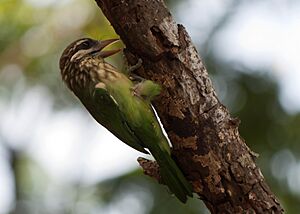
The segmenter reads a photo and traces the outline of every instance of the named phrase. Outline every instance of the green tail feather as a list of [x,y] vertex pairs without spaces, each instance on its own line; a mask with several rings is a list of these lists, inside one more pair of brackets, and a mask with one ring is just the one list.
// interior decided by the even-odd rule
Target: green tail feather
[[183,174],[169,154],[166,152],[160,151],[159,154],[152,154],[158,163],[160,167],[160,171],[163,182],[167,185],[171,192],[175,194],[175,195],[181,202],[185,203],[187,200],[187,196],[188,196],[192,197],[193,193],[192,192],[192,188],[191,184],[187,181]]

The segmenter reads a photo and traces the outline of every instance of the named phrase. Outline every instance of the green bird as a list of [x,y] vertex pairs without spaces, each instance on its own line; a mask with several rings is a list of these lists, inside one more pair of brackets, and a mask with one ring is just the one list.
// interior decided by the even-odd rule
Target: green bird
[[119,39],[112,39],[100,41],[87,38],[83,38],[73,42],[64,50],[60,60],[60,67],[62,78],[68,87],[79,99],[96,121],[106,128],[122,141],[133,148],[141,152],[146,153],[150,152],[160,166],[160,171],[161,179],[176,196],[181,201],[185,203],[188,195],[192,197],[192,187],[174,161],[171,157],[170,147],[166,138],[163,133],[151,106],[151,100],[160,93],[161,87],[157,84],[149,80],[144,80],[137,82],[132,80],[129,75],[118,71],[115,67],[108,63],[103,59],[120,51],[120,49],[116,50],[102,50],[107,46],[117,41]]

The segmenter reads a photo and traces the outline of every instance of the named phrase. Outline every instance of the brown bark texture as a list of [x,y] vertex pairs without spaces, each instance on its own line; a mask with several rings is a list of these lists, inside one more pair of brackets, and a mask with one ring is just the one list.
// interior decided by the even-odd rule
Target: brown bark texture
[[[163,88],[161,95],[155,100],[154,104],[163,125],[173,146],[172,154],[188,180],[192,183],[194,190],[212,213],[283,213],[283,209],[266,183],[260,169],[255,163],[255,155],[247,146],[238,131],[239,120],[231,117],[226,107],[220,103],[204,65],[184,27],[176,23],[162,0],[95,0],[126,46],[124,52],[129,64],[135,64],[140,57],[143,61],[143,66],[135,72],[145,78],[150,79],[161,84]],[[142,159],[138,159],[146,174],[159,179],[159,172],[156,163]]]

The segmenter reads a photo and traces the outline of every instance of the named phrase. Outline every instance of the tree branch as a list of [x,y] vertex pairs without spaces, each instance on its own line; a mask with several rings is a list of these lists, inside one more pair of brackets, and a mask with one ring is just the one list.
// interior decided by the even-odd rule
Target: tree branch
[[[176,24],[162,0],[95,0],[127,47],[124,52],[130,64],[136,64],[138,57],[143,59],[143,67],[137,71],[140,76],[153,80],[161,84],[164,89],[159,98],[154,103],[156,109],[173,146],[173,155],[189,181],[193,184],[194,190],[200,197],[212,213],[282,213],[283,209],[267,185],[261,172],[254,162],[255,155],[247,146],[239,134],[238,129],[239,120],[231,117],[226,107],[220,103],[207,72],[191,40],[184,27]],[[155,165],[147,161],[140,159],[140,163],[144,168],[145,172],[159,179]]]

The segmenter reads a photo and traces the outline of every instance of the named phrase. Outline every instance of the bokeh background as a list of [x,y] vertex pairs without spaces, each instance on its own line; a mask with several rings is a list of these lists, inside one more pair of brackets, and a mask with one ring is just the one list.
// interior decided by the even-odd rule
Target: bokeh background
[[[58,65],[60,55],[65,47],[73,40],[85,36],[101,39],[116,38],[115,33],[93,0],[0,0],[0,192],[0,213],[58,214],[63,213],[148,214],[171,213],[209,213],[200,200],[192,199],[184,206],[168,193],[165,188],[143,174],[139,168],[136,159],[140,154],[119,141],[92,119],[76,98],[66,89],[61,80]],[[241,119],[240,131],[250,148],[261,155],[257,161],[268,183],[280,200],[287,213],[300,213],[300,29],[300,1],[296,0],[184,0],[170,0],[166,2],[178,22],[186,27],[206,64],[220,99],[230,110],[233,115]],[[111,59],[120,69],[124,67],[122,54]]]

